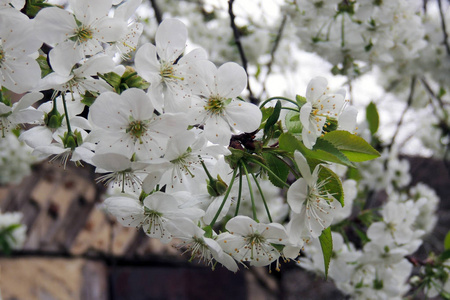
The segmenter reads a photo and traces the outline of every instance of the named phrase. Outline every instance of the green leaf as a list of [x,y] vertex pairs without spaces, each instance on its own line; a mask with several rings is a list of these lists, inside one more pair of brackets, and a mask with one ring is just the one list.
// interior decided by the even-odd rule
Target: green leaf
[[445,291],[441,291],[440,294],[441,297],[446,300],[450,300],[450,293],[449,293]]
[[35,17],[40,10],[47,7],[51,7],[55,6],[55,5],[44,2],[44,0],[27,0],[24,8],[25,10],[25,14],[30,17]]
[[321,150],[331,154],[341,161],[342,164],[352,167],[356,167],[355,166],[339,149],[335,147],[332,143],[320,138],[318,139],[317,139],[316,143],[313,148],[313,150]]
[[285,121],[286,129],[287,129],[289,133],[296,134],[300,134],[302,131],[303,126],[302,125],[300,121],[299,116],[300,116],[298,112],[290,111],[286,114]]
[[296,95],[296,102],[298,103],[299,107],[302,107],[307,101],[305,97],[298,95]]
[[321,181],[325,181],[326,183],[324,187],[328,192],[331,195],[337,200],[339,201],[343,208],[344,206],[344,193],[343,189],[342,184],[338,176],[331,170],[323,166],[322,166],[319,173],[319,180]]
[[380,156],[379,152],[376,150],[362,138],[356,135],[346,131],[334,131],[326,134],[321,138],[331,143],[341,151],[350,161],[355,162],[360,162],[370,160],[376,158]]
[[114,89],[117,93],[120,87],[122,77],[118,74],[113,72],[103,74],[97,73],[98,77],[99,77],[106,81],[110,86],[114,88]]
[[265,122],[273,113],[274,109],[274,107],[261,107],[260,109],[262,113],[262,119],[261,123]]
[[356,234],[357,234],[361,241],[362,245],[364,245],[368,242],[370,241],[370,240],[366,234],[365,232],[360,229],[355,225],[352,225],[352,227],[354,230]]
[[445,250],[449,250],[450,248],[450,231],[448,231],[444,240],[444,248]]
[[358,169],[356,168],[348,168],[347,173],[347,179],[352,179],[356,181],[359,181],[362,177]]
[[371,131],[372,135],[376,133],[378,129],[379,125],[379,116],[376,105],[372,102],[366,107],[366,118],[369,125],[370,133]]
[[284,188],[285,187],[284,183],[288,180],[287,179],[289,172],[289,167],[281,160],[283,159],[277,156],[277,155],[270,152],[264,152],[263,154],[267,167],[269,167],[271,171],[275,173],[283,182],[279,182],[281,181],[270,173],[268,173],[269,180],[276,186],[280,188]]
[[11,247],[6,239],[6,237],[4,236],[0,236],[0,252],[2,252],[7,255],[9,255],[11,252]]
[[258,78],[261,73],[261,65],[259,64],[257,64],[257,70],[254,76],[255,76],[256,79],[258,79]]
[[84,104],[89,107],[93,104],[98,96],[98,94],[94,92],[86,91],[84,95],[82,97],[81,103]]
[[42,78],[46,76],[52,72],[54,72],[53,71],[48,64],[46,56],[40,55],[36,60],[39,66],[40,66],[41,72],[41,76]]
[[332,162],[346,165],[350,167],[354,167],[353,163],[348,164],[340,158],[332,154],[320,149],[314,150],[307,149],[302,142],[290,133],[283,133],[279,139],[279,148],[283,150],[287,151],[293,154],[297,150],[301,152],[307,159],[310,165],[312,161],[316,160],[315,164],[312,164],[311,167],[313,167],[318,163],[327,161],[328,162]]
[[327,279],[329,264],[332,256],[333,248],[331,230],[329,226],[326,230],[325,228],[319,238],[321,246],[324,259],[325,272],[325,276]]
[[272,114],[268,118],[264,128],[264,133],[266,136],[268,132],[272,130],[273,130],[273,126],[275,125],[278,120],[280,114],[281,108],[281,102],[282,101],[278,100],[275,106]]
[[12,224],[4,228],[0,231],[0,235],[3,234],[5,234],[10,233],[16,229],[21,227],[22,225],[19,223],[14,223],[16,224]]
[[446,249],[444,252],[443,251],[439,257],[440,261],[443,262],[449,259],[450,259],[450,249]]

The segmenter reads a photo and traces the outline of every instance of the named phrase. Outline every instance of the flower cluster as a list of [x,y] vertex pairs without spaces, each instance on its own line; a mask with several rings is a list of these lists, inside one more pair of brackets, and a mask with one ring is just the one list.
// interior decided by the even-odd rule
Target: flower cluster
[[30,165],[37,161],[31,154],[32,149],[18,140],[17,136],[13,133],[7,132],[0,145],[0,185],[3,185],[11,183],[16,184],[20,183],[24,177],[29,175],[31,171]]
[[301,41],[303,47],[309,51],[314,51],[318,52],[335,66],[335,71],[347,73],[359,72],[357,62],[364,62],[383,66],[395,63],[400,65],[417,57],[420,50],[426,47],[425,34],[425,29],[413,6],[404,0],[388,1],[314,1],[307,0],[303,1],[296,1],[285,8],[288,13],[293,19],[297,26],[297,34]]
[[[288,150],[285,155],[274,154],[279,147],[268,147],[275,131],[284,132],[288,141],[284,147],[289,147],[289,139],[310,149],[329,132],[344,133],[342,129],[354,127],[356,116],[343,118],[345,92],[327,93],[327,79],[319,77],[312,80],[307,91],[305,101],[296,103],[297,108],[292,111],[303,130],[293,136],[277,122],[281,109],[280,102],[275,109],[249,103],[240,97],[247,85],[247,73],[237,63],[227,62],[218,67],[208,59],[204,49],[185,50],[188,37],[186,26],[177,19],[165,19],[156,30],[154,43],[144,43],[136,51],[133,68],[116,65],[116,58],[125,58],[126,51],[134,50],[141,27],[127,22],[138,2],[129,1],[118,6],[113,15],[108,14],[113,5],[108,0],[94,2],[70,1],[71,12],[57,7],[42,8],[30,22],[34,23],[34,50],[20,52],[25,60],[44,43],[52,47],[48,53],[48,65],[42,62],[43,78],[30,79],[31,85],[24,80],[3,83],[4,87],[15,92],[53,90],[53,96],[35,109],[31,106],[44,95],[36,92],[25,94],[20,101],[11,106],[7,94],[2,93],[2,131],[7,132],[22,122],[35,125],[21,134],[21,140],[34,149],[33,153],[40,158],[60,159],[64,165],[70,161],[80,164],[89,163],[96,167],[96,172],[104,174],[97,180],[120,187],[120,192],[107,198],[104,203],[105,209],[116,217],[122,225],[140,228],[149,236],[167,243],[175,237],[183,241],[182,246],[212,265],[216,260],[234,272],[238,269],[236,262],[259,266],[268,265],[282,257],[295,259],[305,241],[317,239],[332,222],[335,206],[343,204],[340,181],[324,163],[316,164],[312,172],[305,157],[300,151],[302,147]],[[279,187],[288,173],[278,174],[272,165],[274,159],[297,165],[294,174],[298,179],[288,190],[288,205],[267,198],[273,194],[264,182],[268,179]],[[11,22],[27,17],[13,8],[5,8],[3,12],[11,12]],[[291,209],[291,221],[286,227],[273,221],[271,213],[283,222]],[[2,64],[6,70],[17,71],[6,65],[11,54],[5,52]],[[222,221],[226,232],[216,234],[217,226]],[[5,38],[14,42],[17,36],[9,34]],[[86,105],[89,109],[87,117],[82,116]],[[366,142],[360,139],[355,151]],[[378,154],[373,149],[371,159]],[[268,220],[262,224],[258,218]]]
[[[164,18],[157,27],[151,23],[143,24],[135,20],[135,12],[142,13],[141,0],[69,0],[66,8],[37,1],[4,1],[0,2],[0,104],[1,152],[5,143],[16,146],[12,133],[19,125],[28,124],[20,136],[21,141],[31,147],[34,156],[78,165],[91,164],[99,175],[97,180],[113,187],[103,203],[103,208],[125,227],[135,227],[163,243],[172,243],[214,268],[219,263],[235,273],[242,266],[273,266],[279,271],[281,261],[296,260],[303,249],[308,257],[300,259],[300,266],[329,275],[343,292],[355,298],[396,299],[410,289],[407,281],[413,265],[404,258],[415,252],[436,223],[437,196],[423,184],[407,190],[410,179],[408,162],[399,159],[394,145],[383,146],[377,133],[380,118],[373,102],[367,109],[367,136],[372,145],[356,134],[357,109],[349,104],[345,89],[331,90],[325,77],[316,77],[309,81],[304,96],[268,98],[258,106],[251,102],[259,102],[250,86],[265,68],[265,81],[278,61],[283,69],[294,68],[287,45],[294,32],[305,50],[316,52],[334,65],[332,73],[349,76],[350,81],[363,72],[362,66],[376,65],[386,71],[385,85],[390,84],[400,71],[413,76],[409,82],[400,78],[390,92],[404,94],[404,86],[411,86],[407,107],[424,105],[423,95],[433,95],[433,102],[444,106],[445,88],[435,95],[420,72],[411,71],[411,63],[419,63],[439,85],[446,82],[442,65],[419,58],[421,51],[441,52],[445,47],[428,31],[438,27],[433,20],[423,19],[404,1],[296,1],[281,8],[282,22],[270,22],[257,16],[244,25],[235,24],[232,0],[227,7],[198,9],[198,3],[184,3],[178,6],[169,1],[161,6],[170,14],[189,11],[188,19]],[[388,201],[376,212],[360,197],[385,189],[389,194]],[[444,108],[436,121],[442,131],[428,139],[439,138],[448,133],[448,113]],[[15,149],[8,157],[18,165],[23,160]],[[347,235],[352,230],[356,231],[360,241],[350,241]],[[267,32],[279,32],[274,42],[267,38]],[[228,60],[241,58],[244,67]],[[266,94],[264,81],[259,87],[262,96]],[[449,56],[441,55],[437,60],[447,62]],[[188,33],[186,23],[197,29]],[[1,182],[13,181],[8,174]],[[225,26],[231,20],[233,32]],[[194,48],[192,41],[206,48]],[[229,45],[236,43],[239,51]]]
[[22,222],[22,214],[18,212],[12,213],[0,213],[0,252],[4,253],[8,253],[14,249],[18,249],[22,248],[26,238],[26,232],[27,228]]

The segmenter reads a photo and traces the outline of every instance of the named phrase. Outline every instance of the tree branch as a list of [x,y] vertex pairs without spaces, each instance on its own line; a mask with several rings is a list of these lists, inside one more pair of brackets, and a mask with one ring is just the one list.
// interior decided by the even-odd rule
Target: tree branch
[[443,42],[446,49],[447,54],[450,55],[450,47],[448,41],[448,34],[446,29],[445,18],[443,12],[442,4],[442,0],[439,0],[438,3],[440,16],[441,18],[441,24],[443,32],[444,38]]
[[[426,78],[421,78],[421,81],[429,95],[439,103],[440,108],[445,116],[440,116],[438,112],[438,108],[435,108],[432,101],[432,105],[436,113],[436,116],[439,118],[440,122],[439,126],[447,136],[450,132],[450,128],[447,123],[448,115],[445,109],[443,101],[439,95],[436,95],[429,85],[425,79]],[[449,175],[450,177],[450,163],[447,159],[447,155],[448,155],[450,150],[450,146],[448,143],[445,147],[443,161]]]
[[228,12],[230,17],[230,25],[233,31],[234,40],[239,52],[244,70],[246,71],[247,77],[247,89],[249,92],[249,97],[251,102],[255,104],[259,102],[257,98],[255,97],[254,96],[250,86],[248,71],[248,61],[245,54],[240,38],[240,34],[238,29],[235,23],[235,16],[233,10],[233,6],[234,0],[229,0]]
[[150,0],[151,5],[154,11],[156,19],[159,25],[162,21],[162,14],[160,9],[156,1],[157,0]]
[[392,147],[393,146],[402,124],[407,111],[411,105],[413,99],[414,93],[415,88],[416,78],[417,77],[413,76],[411,82],[410,88],[410,92],[408,97],[407,104],[402,114],[398,123],[394,134],[390,144],[386,147],[388,150],[389,152]]
[[269,75],[271,74],[272,70],[272,66],[275,60],[275,54],[278,48],[286,23],[287,19],[287,15],[284,15],[276,36],[273,47],[272,47],[270,55],[271,55],[271,58],[267,66],[268,69],[265,77],[263,85],[263,89],[258,98],[261,99],[261,98],[266,91],[266,82]]

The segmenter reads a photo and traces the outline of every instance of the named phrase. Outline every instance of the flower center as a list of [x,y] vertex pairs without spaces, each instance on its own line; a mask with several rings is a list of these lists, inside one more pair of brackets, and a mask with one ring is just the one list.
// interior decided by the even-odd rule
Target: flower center
[[76,41],[81,44],[93,38],[93,31],[88,27],[84,27],[86,26],[82,25],[78,27],[79,28],[75,31],[75,35],[70,38],[71,40]]
[[223,98],[219,96],[211,96],[204,107],[204,109],[208,111],[209,113],[217,115],[222,114],[223,111],[228,103],[227,104],[227,99]]
[[164,80],[169,80],[174,79],[183,81],[184,79],[184,77],[179,77],[174,75],[175,71],[172,63],[162,62],[161,65],[160,71],[160,75],[163,79]]
[[259,233],[255,233],[251,235],[250,235],[245,238],[248,243],[249,244],[253,246],[254,245],[262,244],[265,243],[266,239],[261,235]]
[[2,64],[5,59],[5,54],[3,49],[0,45],[0,65]]
[[192,243],[188,247],[191,251],[191,257],[189,261],[191,261],[196,258],[204,262],[208,265],[213,265],[213,259],[212,254],[208,247],[205,243],[203,239],[202,239],[195,236],[194,235]]
[[148,126],[148,121],[136,120],[132,120],[129,124],[129,126],[126,132],[138,139],[139,139],[142,144],[142,142],[141,137],[147,132]]

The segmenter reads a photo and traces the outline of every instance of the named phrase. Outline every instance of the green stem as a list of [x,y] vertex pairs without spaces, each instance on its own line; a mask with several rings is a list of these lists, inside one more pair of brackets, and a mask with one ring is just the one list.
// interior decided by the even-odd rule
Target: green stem
[[278,177],[273,171],[262,163],[255,159],[250,158],[249,160],[252,162],[257,164],[264,169],[273,176],[277,179],[285,186],[289,188],[291,186],[283,180]]
[[131,73],[127,76],[122,79],[122,81],[126,81],[132,77],[138,74],[136,73],[138,72],[133,72]]
[[65,98],[65,94],[63,93],[61,93],[62,99],[64,110],[66,122],[67,123],[68,135],[72,134],[72,132],[69,119],[67,107]]
[[263,192],[259,183],[255,175],[252,172],[252,176],[256,184],[260,194],[263,201],[264,206],[269,220],[271,223],[273,222],[271,216],[267,203],[263,194]]
[[266,104],[271,101],[276,100],[283,100],[291,103],[295,105],[300,108],[297,102],[295,102],[295,101],[285,97],[277,96],[279,97],[273,97],[269,98],[263,102],[260,106],[261,109],[265,104]]
[[343,14],[341,14],[342,19],[341,26],[341,48],[344,48],[345,46],[345,26],[344,28],[345,21],[344,19],[345,15]]
[[299,110],[294,108],[288,107],[281,107],[281,109],[289,110],[299,113]]
[[211,182],[214,180],[214,179],[210,173],[209,172],[203,160],[202,160],[200,155],[198,156],[200,159],[200,161],[203,168],[204,169],[207,176]]
[[231,191],[232,186],[233,186],[238,169],[239,168],[235,168],[233,173],[231,181],[227,190],[225,194],[222,202],[216,214],[213,219],[209,225],[209,226],[213,227],[223,208],[229,195]]
[[296,179],[300,178],[300,176],[295,169],[296,168],[294,168],[287,162],[283,159],[276,155],[274,156],[283,163],[289,168],[291,172],[296,178]]
[[249,190],[252,206],[253,218],[255,221],[259,223],[259,221],[257,218],[255,201],[254,200],[253,190],[251,184],[251,183],[247,169],[244,162],[241,161],[241,165],[245,173],[247,179]]
[[237,216],[239,211],[241,198],[242,192],[242,168],[239,164],[239,184],[238,197],[237,204],[234,217],[235,216]]
[[125,183],[125,172],[123,172],[122,175],[123,175],[122,182],[122,193],[125,193],[125,187],[124,189]]

